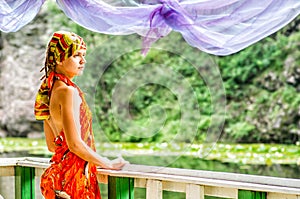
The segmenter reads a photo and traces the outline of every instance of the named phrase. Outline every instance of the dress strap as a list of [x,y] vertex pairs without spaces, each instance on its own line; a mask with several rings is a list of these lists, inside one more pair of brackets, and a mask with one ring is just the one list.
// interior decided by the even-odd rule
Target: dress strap
[[47,82],[49,90],[51,91],[54,83],[56,79],[63,81],[66,85],[76,87],[74,83],[67,77],[65,75],[53,72],[51,72],[48,77],[47,80],[48,80]]

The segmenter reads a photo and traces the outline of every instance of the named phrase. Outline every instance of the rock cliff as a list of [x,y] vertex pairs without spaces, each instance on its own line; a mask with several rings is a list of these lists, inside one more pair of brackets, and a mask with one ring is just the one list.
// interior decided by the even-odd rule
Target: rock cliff
[[31,133],[42,131],[42,124],[34,119],[33,109],[35,96],[40,83],[40,77],[43,75],[39,72],[43,65],[46,44],[53,30],[51,30],[51,25],[47,23],[47,13],[42,9],[36,18],[30,23],[17,32],[11,33],[5,33],[1,32],[0,39],[0,130],[0,137],[7,136],[25,136]]

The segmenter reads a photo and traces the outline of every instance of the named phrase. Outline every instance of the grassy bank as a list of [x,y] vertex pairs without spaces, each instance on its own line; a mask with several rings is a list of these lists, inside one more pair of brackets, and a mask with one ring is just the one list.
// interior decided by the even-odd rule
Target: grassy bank
[[[300,145],[266,144],[234,144],[216,143],[215,145],[209,144],[197,144],[175,143],[96,143],[96,145],[98,152],[106,156],[112,157],[121,154],[128,157],[133,156],[141,156],[139,155],[148,156],[190,156],[201,159],[208,160],[215,160],[226,163],[249,164],[265,165],[280,164],[293,164],[300,165]],[[47,151],[45,140],[41,139],[15,138],[2,138],[0,141],[0,154],[16,152],[22,152],[26,151],[29,155],[48,157],[52,154]]]

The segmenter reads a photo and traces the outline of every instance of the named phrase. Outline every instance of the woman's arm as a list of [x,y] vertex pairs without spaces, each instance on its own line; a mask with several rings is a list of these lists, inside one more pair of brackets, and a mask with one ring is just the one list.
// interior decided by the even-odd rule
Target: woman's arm
[[51,152],[55,152],[56,147],[54,142],[55,136],[50,126],[49,121],[50,120],[44,120],[44,129],[46,141],[47,146],[49,151]]
[[68,144],[69,150],[81,158],[87,161],[106,169],[120,169],[124,166],[125,162],[121,160],[117,162],[113,162],[106,158],[102,157],[90,148],[87,144],[82,141],[80,134],[80,129],[77,129],[76,122],[79,122],[79,118],[74,118],[74,107],[73,109],[75,93],[74,88],[64,87],[57,93],[59,95],[61,111],[62,122],[67,144]]

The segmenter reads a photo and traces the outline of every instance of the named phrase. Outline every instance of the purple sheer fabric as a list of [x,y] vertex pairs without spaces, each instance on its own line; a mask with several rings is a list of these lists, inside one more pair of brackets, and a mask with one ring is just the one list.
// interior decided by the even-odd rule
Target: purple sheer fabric
[[39,11],[45,0],[0,0],[0,27],[1,31],[6,32],[15,32],[22,28],[25,25],[32,21]]
[[[82,0],[78,1],[64,0],[56,0],[59,6],[67,16],[80,25],[90,30],[106,34],[123,35],[137,33],[143,37],[144,54],[151,45],[160,38],[166,36],[173,30],[181,33],[185,40],[191,45],[205,52],[217,55],[229,55],[245,48],[263,38],[277,31],[296,17],[300,12],[300,0],[187,0],[178,1],[176,0],[142,0],[139,2],[132,0],[106,2],[98,0]],[[10,1],[2,2],[0,6],[1,21],[0,25],[2,31],[9,32],[16,31],[31,21],[33,17],[37,14],[44,1],[24,0],[14,1]]]

